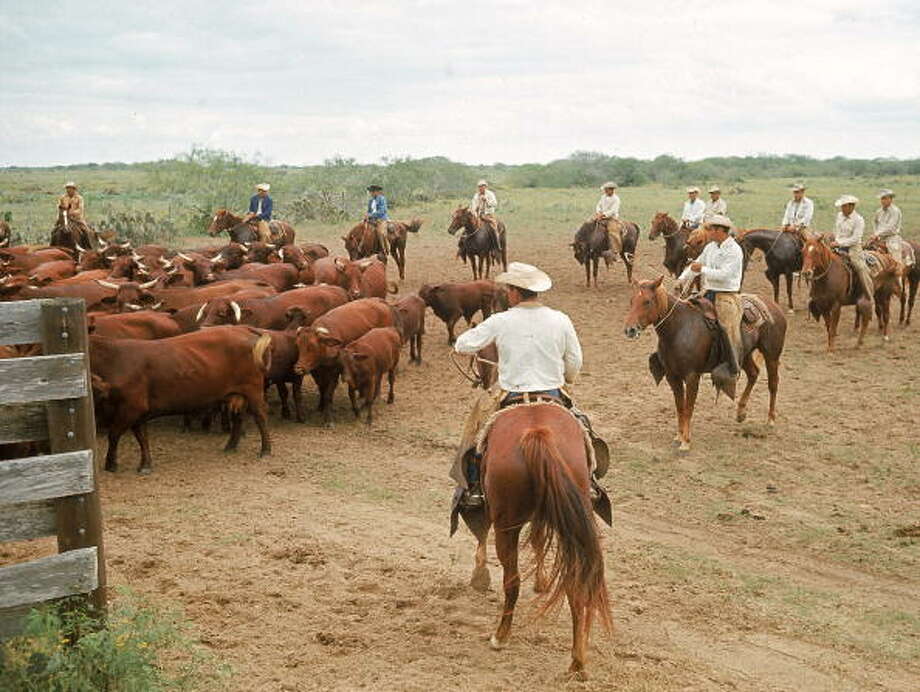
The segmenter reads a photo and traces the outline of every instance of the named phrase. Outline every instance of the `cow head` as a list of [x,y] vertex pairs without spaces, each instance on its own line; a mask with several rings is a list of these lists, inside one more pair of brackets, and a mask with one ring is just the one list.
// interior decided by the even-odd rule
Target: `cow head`
[[334,261],[338,279],[337,283],[346,290],[350,301],[362,297],[361,283],[362,271],[361,262],[353,262],[337,256]]
[[227,297],[219,297],[202,305],[196,316],[196,320],[201,328],[222,325],[237,325],[242,323],[245,317],[251,316],[252,310],[248,308],[243,308],[237,301]]
[[443,286],[440,284],[425,284],[419,288],[418,293],[419,297],[424,301],[427,306],[432,307],[438,302],[438,297],[443,293]]
[[287,309],[285,313],[285,317],[287,322],[286,330],[295,330],[304,327],[309,326],[312,322],[314,318],[308,310],[301,306],[294,306]]
[[296,339],[298,351],[298,359],[295,365],[295,372],[300,375],[308,373],[325,363],[335,362],[343,345],[342,341],[330,333],[328,329],[322,326],[316,327],[300,327],[296,333]]
[[24,275],[8,275],[0,278],[0,297],[7,299],[12,297],[25,287],[29,285],[28,277]]
[[193,285],[197,285],[212,282],[216,279],[212,268],[211,260],[198,253],[187,254],[182,252],[178,252],[172,261],[173,266],[178,263],[191,274],[192,281]]
[[282,261],[279,252],[279,246],[269,243],[255,241],[249,244],[248,253],[248,258],[250,262],[271,263],[277,263]]
[[355,348],[354,345],[348,345],[340,349],[339,360],[342,370],[342,378],[351,389],[358,389],[361,384],[369,381],[373,375],[371,361],[369,355]]
[[214,266],[225,269],[237,269],[248,261],[248,250],[244,245],[236,243],[230,243],[220,250],[211,261]]
[[103,280],[97,280],[98,284],[103,287],[115,291],[116,312],[129,312],[147,309],[157,310],[162,304],[151,290],[158,282],[158,278],[145,283],[129,282],[118,284]]
[[299,270],[306,269],[309,263],[303,249],[293,244],[287,244],[278,249],[278,253],[281,260],[293,265]]

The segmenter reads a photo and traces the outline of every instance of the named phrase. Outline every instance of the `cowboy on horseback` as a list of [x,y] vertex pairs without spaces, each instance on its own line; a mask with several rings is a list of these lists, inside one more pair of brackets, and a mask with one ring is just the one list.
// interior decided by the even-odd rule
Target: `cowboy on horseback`
[[836,218],[834,238],[831,247],[847,255],[869,301],[871,308],[869,314],[874,314],[874,283],[871,273],[863,255],[863,245],[862,240],[865,230],[865,222],[863,218],[855,209],[859,199],[851,195],[843,195],[834,203],[839,210]]
[[476,217],[490,229],[495,247],[499,256],[501,255],[501,241],[499,235],[495,217],[495,213],[497,206],[497,198],[494,192],[489,189],[487,181],[483,179],[477,183],[477,190],[472,199],[470,205],[470,209]]
[[256,186],[256,194],[251,197],[248,213],[244,216],[243,221],[256,226],[260,241],[266,243],[271,242],[271,232],[269,224],[272,215],[273,201],[269,195],[270,185],[266,183],[261,183]]
[[[540,294],[550,289],[552,283],[549,276],[534,266],[513,261],[508,271],[497,276],[495,281],[506,285],[510,310],[493,314],[476,327],[463,333],[453,345],[457,353],[474,354],[494,342],[498,349],[499,392],[485,392],[477,401],[466,420],[460,445],[449,476],[457,482],[460,506],[470,508],[481,507],[484,501],[480,479],[476,440],[482,425],[496,412],[505,406],[544,399],[569,407],[590,433],[590,425],[584,415],[575,409],[564,387],[574,382],[582,366],[582,351],[574,326],[566,314],[543,305],[539,300]],[[598,461],[599,474],[603,475],[609,455],[606,445],[601,439],[591,439]]]
[[387,233],[388,219],[388,209],[386,197],[383,194],[383,187],[374,183],[365,188],[370,195],[364,222],[370,225],[375,229],[377,235],[381,250],[385,255],[389,255],[390,251]]
[[900,209],[893,204],[894,192],[889,189],[884,189],[879,192],[880,207],[876,212],[874,220],[874,232],[870,241],[878,239],[884,243],[890,255],[898,262],[905,262],[901,233],[902,227],[902,214]]
[[727,204],[725,200],[721,198],[721,191],[718,186],[714,185],[707,190],[710,196],[710,201],[705,203],[705,208],[703,213],[702,222],[705,224],[718,215],[727,216]]
[[727,216],[718,215],[711,218],[706,227],[709,241],[698,258],[685,269],[678,279],[679,285],[684,286],[698,276],[702,276],[702,289],[706,298],[714,305],[719,324],[725,332],[731,345],[728,366],[729,374],[734,378],[739,374],[742,353],[741,324],[743,315],[739,295],[742,281],[743,265],[743,251],[731,235],[732,222]]
[[610,181],[603,184],[601,188],[603,194],[596,206],[594,218],[596,224],[607,230],[611,245],[610,260],[616,262],[622,250],[621,225],[619,221],[620,198],[616,193],[617,186],[615,182]]
[[801,184],[795,184],[791,189],[793,197],[786,205],[782,222],[782,231],[787,232],[794,232],[804,243],[804,235],[811,225],[814,212],[814,205],[811,199],[805,197],[805,186]]
[[688,200],[684,202],[681,219],[682,226],[689,229],[696,229],[702,223],[705,210],[705,203],[698,197],[700,190],[698,187],[692,186],[686,189],[688,196]]

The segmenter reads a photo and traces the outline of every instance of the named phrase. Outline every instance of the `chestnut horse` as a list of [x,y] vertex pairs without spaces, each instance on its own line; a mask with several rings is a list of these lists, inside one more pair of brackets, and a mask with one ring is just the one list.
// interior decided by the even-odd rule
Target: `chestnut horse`
[[[355,226],[342,238],[349,256],[353,260],[361,259],[383,253],[375,227],[367,222],[361,222]],[[405,251],[408,232],[417,233],[423,222],[420,218],[413,218],[410,222],[394,221],[389,221],[387,225],[387,234],[391,253],[397,265],[400,280],[405,280]]]
[[470,210],[468,206],[458,208],[454,211],[447,232],[452,235],[462,228],[466,231],[458,242],[458,256],[465,262],[469,258],[474,280],[488,278],[493,260],[497,264],[501,261],[504,271],[507,271],[507,253],[506,230],[505,224],[501,220],[496,220],[497,230],[501,248],[496,248],[493,235],[479,217]]
[[[904,265],[902,271],[900,302],[899,324],[909,327],[912,311],[920,282],[920,244],[902,238],[902,245],[909,245],[913,249],[915,261],[912,265]],[[888,250],[883,242],[878,240],[867,245],[867,249],[877,250],[887,254]]]
[[[829,238],[822,234],[807,238],[803,251],[802,277],[811,282],[809,308],[811,314],[818,322],[823,317],[827,333],[827,352],[834,352],[841,306],[856,305],[858,334],[856,348],[862,346],[868,325],[871,320],[870,299],[865,295],[857,275],[845,265],[842,257],[831,248]],[[883,269],[874,279],[874,294],[880,329],[886,341],[888,340],[890,301],[892,295],[899,292],[899,265],[890,256],[876,251],[874,255],[883,263]]]
[[665,238],[665,252],[663,264],[673,277],[678,277],[693,256],[688,254],[687,239],[692,230],[681,224],[680,226],[667,212],[657,212],[651,222],[649,240],[654,240],[660,236]]
[[[586,286],[591,287],[592,273],[594,286],[597,287],[597,279],[600,259],[603,258],[608,268],[612,259],[609,234],[604,221],[587,220],[575,233],[574,240],[570,245],[573,249],[575,258],[578,263],[584,265],[586,274]],[[620,221],[621,250],[620,255],[626,267],[627,281],[631,283],[636,249],[640,233],[638,225],[629,221]]]
[[[226,209],[217,209],[207,230],[208,234],[214,237],[225,231],[229,234],[231,242],[240,243],[249,243],[260,240],[257,229],[248,222]],[[272,238],[271,241],[279,246],[293,244],[295,240],[295,230],[288,222],[273,220],[268,223]]]
[[573,623],[572,657],[569,674],[584,680],[589,634],[595,615],[609,632],[613,624],[604,572],[604,557],[589,495],[589,467],[582,428],[571,414],[556,404],[540,403],[513,407],[496,419],[489,434],[482,464],[482,482],[486,500],[483,519],[469,523],[478,540],[472,583],[475,588],[486,590],[489,583],[486,541],[490,527],[494,525],[496,551],[503,568],[504,606],[497,629],[490,641],[492,649],[501,650],[508,640],[521,583],[518,555],[521,530],[528,521],[531,525],[526,540],[533,552],[532,568],[535,575],[535,590],[541,593],[539,615],[549,612],[567,597]]
[[[678,433],[675,439],[681,453],[690,451],[690,427],[701,375],[719,364],[710,362],[710,355],[716,334],[709,328],[702,313],[687,302],[666,293],[662,276],[654,281],[633,282],[634,291],[624,325],[627,338],[636,339],[648,325],[654,326],[658,339],[657,351],[650,359],[650,368],[657,383],[662,377],[666,378],[673,392],[678,421]],[[742,347],[741,366],[746,374],[746,386],[738,402],[736,418],[739,423],[746,419],[748,399],[761,371],[753,358],[755,349],[762,354],[767,371],[770,396],[768,422],[773,425],[776,419],[776,401],[779,379],[779,362],[784,346],[787,322],[777,303],[763,299],[770,317],[754,330],[742,328]]]

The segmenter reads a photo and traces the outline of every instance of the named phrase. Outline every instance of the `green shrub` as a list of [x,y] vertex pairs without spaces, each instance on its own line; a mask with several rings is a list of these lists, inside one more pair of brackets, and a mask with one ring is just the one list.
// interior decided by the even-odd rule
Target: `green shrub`
[[23,634],[4,643],[0,651],[0,690],[64,692],[142,692],[162,690],[196,690],[218,687],[229,674],[226,667],[219,666],[187,634],[186,627],[176,614],[152,606],[138,596],[122,592],[104,622],[93,619],[83,611],[46,606],[30,612]]
[[93,221],[95,229],[100,236],[107,239],[130,240],[135,247],[145,244],[154,243],[169,242],[179,235],[179,230],[173,220],[161,215],[156,215],[149,211],[125,211],[117,212],[107,209]]

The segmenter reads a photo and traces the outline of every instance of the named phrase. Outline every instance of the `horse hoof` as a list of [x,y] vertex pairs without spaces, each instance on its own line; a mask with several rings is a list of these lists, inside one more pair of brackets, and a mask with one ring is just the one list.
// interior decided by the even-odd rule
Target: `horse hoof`
[[568,676],[570,680],[580,682],[585,682],[588,680],[588,676],[584,668],[573,662],[568,671]]
[[138,475],[145,476],[152,474],[152,468],[148,467],[142,467],[138,469]]
[[673,447],[677,447],[681,445],[683,442],[682,438],[679,436],[675,436],[672,441],[671,443]]
[[689,454],[690,450],[690,443],[688,442],[682,441],[679,446],[677,451],[679,455],[684,455]]
[[791,315],[794,314],[795,314],[795,310],[793,308],[789,308],[787,312]]
[[490,573],[486,567],[476,567],[473,571],[470,582],[470,586],[476,591],[481,593],[489,591],[490,586]]
[[502,650],[505,646],[504,642],[500,642],[494,634],[490,638],[490,646],[493,650],[498,651]]
[[747,416],[746,410],[743,410],[739,409],[736,416],[736,420],[738,423],[742,423],[746,420]]
[[886,335],[886,336],[883,337],[883,342],[886,343],[890,342],[890,337]]
[[776,419],[774,417],[770,417],[769,419],[768,417],[768,425],[772,427],[775,427],[776,423]]

